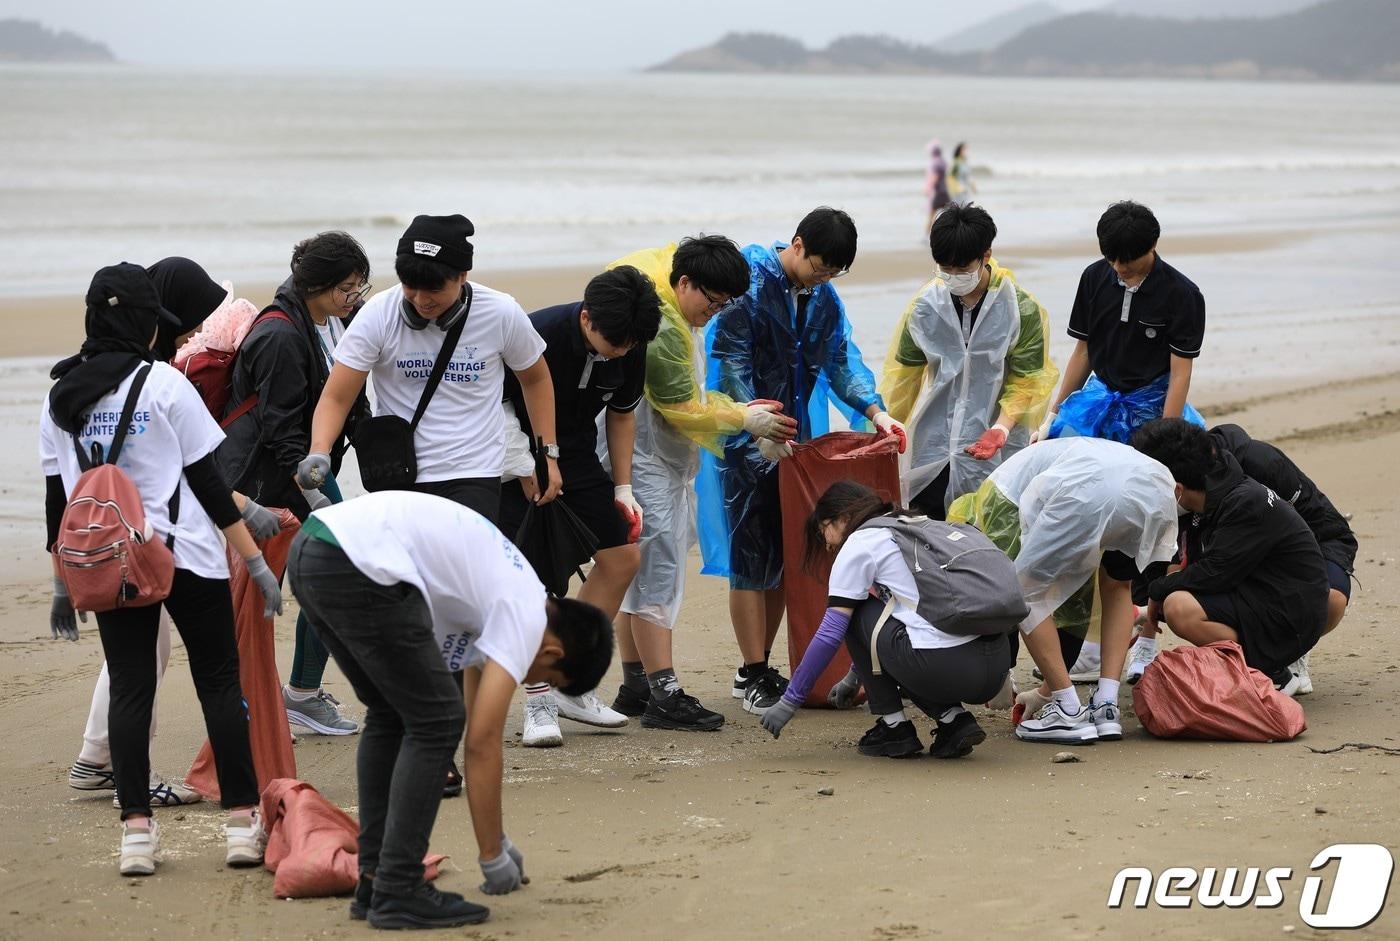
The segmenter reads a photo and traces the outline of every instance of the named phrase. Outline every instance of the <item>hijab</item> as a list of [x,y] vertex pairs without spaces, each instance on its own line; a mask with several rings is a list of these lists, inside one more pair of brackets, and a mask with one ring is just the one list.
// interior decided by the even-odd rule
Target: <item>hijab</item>
[[176,339],[194,331],[223,303],[227,296],[225,289],[213,280],[201,266],[190,259],[176,256],[163,259],[146,270],[155,287],[161,306],[178,320],[178,325],[162,323],[154,350],[155,359],[168,361],[174,358]]

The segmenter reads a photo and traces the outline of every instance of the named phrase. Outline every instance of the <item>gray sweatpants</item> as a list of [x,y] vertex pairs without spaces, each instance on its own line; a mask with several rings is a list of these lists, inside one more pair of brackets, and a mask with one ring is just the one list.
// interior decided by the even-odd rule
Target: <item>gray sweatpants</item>
[[905,697],[932,718],[961,703],[985,703],[999,691],[1012,664],[1007,634],[979,636],[967,643],[951,648],[923,649],[911,647],[905,624],[892,616],[879,635],[877,648],[882,670],[881,676],[872,675],[870,637],[885,604],[871,597],[856,607],[845,640],[856,672],[866,692],[869,708],[873,715],[884,715],[901,711]]

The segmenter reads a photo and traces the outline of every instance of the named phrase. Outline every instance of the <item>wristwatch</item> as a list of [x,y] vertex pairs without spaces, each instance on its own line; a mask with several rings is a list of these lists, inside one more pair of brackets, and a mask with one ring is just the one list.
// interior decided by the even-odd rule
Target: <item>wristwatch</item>
[[560,456],[560,449],[556,442],[544,446],[544,453],[546,457],[557,461]]

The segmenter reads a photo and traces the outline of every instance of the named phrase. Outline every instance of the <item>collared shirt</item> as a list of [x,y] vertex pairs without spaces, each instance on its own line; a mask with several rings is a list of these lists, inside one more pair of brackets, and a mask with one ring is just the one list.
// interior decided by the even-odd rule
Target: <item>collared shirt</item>
[[[581,301],[542,309],[529,315],[530,321],[546,345],[544,356],[549,368],[554,389],[557,432],[561,469],[567,479],[570,465],[577,467],[581,461],[586,467],[597,463],[597,416],[605,407],[615,412],[626,413],[635,409],[643,393],[646,375],[646,344],[638,344],[620,358],[607,359],[589,350],[585,344],[580,324]],[[523,430],[533,441],[533,433],[520,384],[510,375],[505,385],[505,398],[512,403]]]
[[1144,387],[1169,372],[1171,355],[1192,359],[1200,354],[1205,322],[1204,298],[1196,285],[1157,255],[1149,274],[1134,288],[1126,287],[1107,260],[1101,259],[1085,268],[1074,302],[1067,331],[1071,337],[1087,341],[1090,367],[1110,388],[1124,392]]

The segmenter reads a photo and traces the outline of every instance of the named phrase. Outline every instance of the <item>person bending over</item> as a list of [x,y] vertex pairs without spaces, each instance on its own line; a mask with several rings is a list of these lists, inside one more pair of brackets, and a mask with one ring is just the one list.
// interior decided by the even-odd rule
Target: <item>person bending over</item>
[[[547,681],[572,696],[591,691],[607,670],[612,656],[612,628],[601,611],[585,602],[550,598],[513,543],[477,512],[434,494],[387,490],[313,512],[291,544],[288,567],[293,592],[367,711],[357,757],[360,877],[349,913],[379,928],[431,928],[476,923],[488,918],[489,910],[425,882],[423,862],[442,796],[442,784],[465,726],[467,791],[486,894],[506,894],[524,884],[523,856],[503,831],[501,804],[504,726],[517,684]],[[453,671],[465,671],[465,702],[454,679]]]
[[1134,436],[1134,447],[1168,467],[1176,481],[1176,502],[1190,517],[1186,530],[1185,567],[1150,583],[1147,622],[1152,628],[1162,619],[1173,632],[1198,646],[1225,639],[1241,644],[1248,665],[1268,675],[1278,689],[1292,696],[1302,682],[1289,666],[1310,652],[1328,623],[1330,588],[1326,562],[1312,530],[1286,498],[1245,474],[1232,451],[1217,447],[1212,434],[1181,419],[1161,419],[1144,425]]

